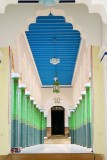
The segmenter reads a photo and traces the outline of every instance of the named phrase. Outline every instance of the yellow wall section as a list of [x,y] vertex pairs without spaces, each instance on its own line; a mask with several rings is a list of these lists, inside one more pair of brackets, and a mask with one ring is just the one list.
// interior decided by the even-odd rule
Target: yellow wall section
[[104,154],[105,150],[104,145],[104,94],[103,77],[103,70],[102,65],[98,56],[99,52],[99,47],[92,47],[92,78],[93,76],[92,81],[92,92],[93,96],[92,100],[93,106],[93,147],[94,153],[100,153]]
[[2,52],[4,57],[2,63],[0,63],[0,155],[4,155],[9,153],[10,151],[10,132],[9,115],[9,94],[10,96],[9,92],[10,78],[9,56],[9,49],[7,48],[3,48],[5,49],[0,49],[1,53]]

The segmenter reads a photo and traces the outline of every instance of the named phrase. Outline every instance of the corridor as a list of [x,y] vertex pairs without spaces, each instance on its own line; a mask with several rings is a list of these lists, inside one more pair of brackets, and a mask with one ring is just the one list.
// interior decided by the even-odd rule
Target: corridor
[[[47,160],[45,159],[53,160],[55,156],[55,160],[107,160],[107,57],[107,4],[106,0],[34,0],[2,0],[0,3],[0,160]],[[21,147],[21,153],[17,153],[13,150],[20,150]]]
[[72,144],[38,144],[40,145],[30,146],[32,147],[27,147],[23,149],[22,149],[21,153],[91,153],[92,149],[86,148],[83,147],[78,145]]

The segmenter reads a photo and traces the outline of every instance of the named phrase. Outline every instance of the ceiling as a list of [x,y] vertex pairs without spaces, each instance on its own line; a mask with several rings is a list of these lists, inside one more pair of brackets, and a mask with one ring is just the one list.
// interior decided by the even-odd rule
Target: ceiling
[[[74,71],[74,69],[77,57],[81,39],[79,31],[75,30],[73,30],[73,27],[71,23],[67,23],[65,22],[65,18],[61,16],[55,16],[50,13],[48,16],[41,16],[37,17],[36,22],[32,24],[30,24],[29,29],[29,31],[26,31],[26,35],[32,52],[38,71],[41,81],[43,86],[52,85],[54,80],[53,80],[55,76],[55,72],[57,72],[58,78],[60,85],[71,85]],[[60,58],[60,63],[56,65],[52,65],[49,60],[52,58],[55,57]]]

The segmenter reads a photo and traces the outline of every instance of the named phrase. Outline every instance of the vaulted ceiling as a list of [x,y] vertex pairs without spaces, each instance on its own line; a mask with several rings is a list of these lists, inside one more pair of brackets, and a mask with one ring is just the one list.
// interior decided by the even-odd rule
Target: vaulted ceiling
[[[29,29],[29,31],[26,31],[26,35],[32,52],[38,71],[41,81],[43,86],[47,85],[51,85],[53,84],[53,80],[55,76],[55,73],[57,73],[60,84],[61,85],[71,85],[75,66],[76,61],[79,49],[81,39],[79,31],[75,30],[73,30],[73,27],[71,23],[69,23],[65,22],[65,18],[61,16],[55,16],[50,13],[48,16],[41,16],[37,17],[36,22],[32,24],[30,24]],[[50,63],[50,59],[54,57],[58,58],[60,59],[60,63],[56,65],[54,65]]]

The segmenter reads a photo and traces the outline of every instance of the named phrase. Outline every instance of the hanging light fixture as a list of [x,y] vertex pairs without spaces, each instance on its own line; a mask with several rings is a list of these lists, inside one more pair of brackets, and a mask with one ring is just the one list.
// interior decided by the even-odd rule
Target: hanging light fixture
[[60,84],[57,77],[54,78],[53,87],[53,93],[60,93]]
[[58,65],[56,64],[60,63],[60,59],[58,58],[56,58],[56,38],[54,38],[54,57],[50,59],[50,63],[54,65]]

